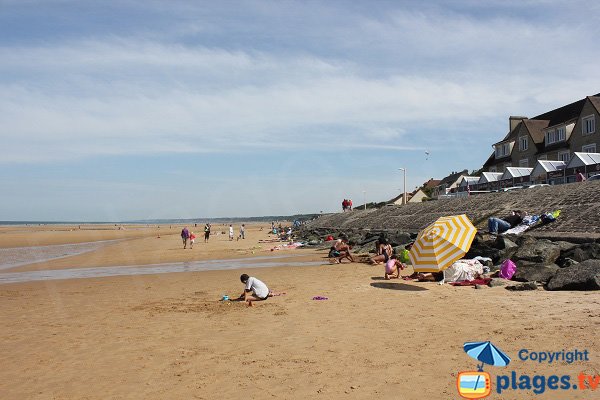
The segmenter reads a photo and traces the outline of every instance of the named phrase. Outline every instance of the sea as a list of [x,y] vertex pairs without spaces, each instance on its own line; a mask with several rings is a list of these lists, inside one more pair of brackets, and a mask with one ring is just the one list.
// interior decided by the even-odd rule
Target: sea
[[[123,239],[79,243],[39,246],[8,248],[0,248],[0,284],[42,280],[66,279],[129,275],[151,274],[228,269],[274,266],[299,266],[318,265],[322,262],[283,262],[273,261],[282,256],[256,257],[247,259],[225,260],[214,260],[141,266],[122,266],[91,268],[74,268],[59,270],[16,272],[3,272],[16,267],[69,257],[94,251]],[[0,226],[87,225],[167,225],[201,223],[209,222],[214,224],[221,223],[275,221],[285,220],[290,221],[312,219],[318,215],[272,216],[240,218],[235,217],[221,218],[173,219],[136,220],[115,222],[97,221],[0,221]],[[287,258],[294,255],[286,255]]]

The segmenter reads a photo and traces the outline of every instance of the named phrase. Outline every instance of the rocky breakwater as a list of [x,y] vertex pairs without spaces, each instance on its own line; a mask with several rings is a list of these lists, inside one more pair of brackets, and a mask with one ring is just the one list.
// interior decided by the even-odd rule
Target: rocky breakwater
[[[536,225],[520,236],[500,236],[493,241],[489,236],[478,234],[466,258],[478,256],[489,257],[497,270],[504,260],[510,259],[517,264],[517,272],[513,279],[520,282],[534,282],[549,290],[600,290],[600,182],[586,182],[538,188],[463,198],[439,200],[401,206],[387,206],[374,210],[357,210],[350,212],[324,215],[306,224],[298,233],[303,240],[329,248],[323,241],[330,234],[334,237],[347,237],[353,244],[355,253],[375,252],[375,241],[384,236],[398,251],[414,239],[419,231],[440,217],[450,215],[466,214],[480,230],[487,229],[487,219],[492,216],[503,217],[514,209],[521,209],[533,215],[561,209],[560,217],[553,223]],[[524,287],[532,288],[537,286],[530,283]]]
[[528,283],[528,284],[516,286],[517,289],[535,289],[537,284],[548,290],[600,290],[600,243],[596,242],[578,243],[573,243],[565,241],[555,241],[527,236],[520,237],[507,235],[494,239],[478,234],[465,258],[479,256],[492,258],[492,271],[499,270],[502,262],[506,260],[512,260],[517,266],[516,271],[512,278],[513,281]]

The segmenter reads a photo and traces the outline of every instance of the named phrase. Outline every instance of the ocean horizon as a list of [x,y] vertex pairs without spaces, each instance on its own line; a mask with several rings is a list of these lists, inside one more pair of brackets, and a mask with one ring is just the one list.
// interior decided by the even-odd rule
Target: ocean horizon
[[112,221],[79,221],[75,220],[69,221],[55,221],[33,220],[4,221],[0,221],[0,226],[43,225],[113,225],[128,224],[151,225],[203,223],[209,222],[214,223],[239,222],[267,222],[283,220],[306,220],[313,219],[321,214],[314,214],[299,214],[283,216],[265,216],[243,217],[203,217],[184,219],[180,218],[166,219],[159,219]]

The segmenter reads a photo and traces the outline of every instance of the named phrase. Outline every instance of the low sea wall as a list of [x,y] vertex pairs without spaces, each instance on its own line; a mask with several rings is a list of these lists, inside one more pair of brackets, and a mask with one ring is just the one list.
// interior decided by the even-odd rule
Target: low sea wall
[[492,193],[462,198],[436,200],[420,203],[410,203],[406,205],[388,206],[375,210],[354,210],[349,212],[324,215],[308,223],[306,228],[313,229],[356,231],[370,230],[415,233],[442,216],[466,214],[479,229],[487,229],[487,219],[492,216],[502,217],[510,214],[511,210],[521,209],[532,215],[561,210],[559,218],[554,222],[544,225],[539,224],[527,231],[528,235],[558,240],[585,241],[600,239],[600,181],[594,181],[524,189],[498,193]]

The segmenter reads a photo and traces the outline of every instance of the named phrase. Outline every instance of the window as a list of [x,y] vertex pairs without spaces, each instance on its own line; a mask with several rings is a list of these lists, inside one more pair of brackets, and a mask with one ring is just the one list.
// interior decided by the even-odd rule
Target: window
[[506,156],[510,154],[509,149],[510,149],[510,145],[509,143],[505,143],[496,146],[496,158],[500,158]]
[[565,141],[566,139],[566,129],[565,127],[561,127],[556,129],[556,133],[555,138],[556,141]]
[[595,115],[593,115],[582,118],[582,134],[584,135],[593,134],[595,131]]
[[548,145],[556,142],[556,138],[555,131],[553,130],[549,130],[551,131],[546,132],[546,144]]
[[558,152],[558,160],[567,163],[570,161],[570,152],[568,151],[564,151],[562,152]]
[[522,151],[526,151],[528,148],[528,140],[527,136],[524,136],[519,138],[519,150]]
[[521,159],[519,162],[519,167],[527,168],[529,165],[528,161],[530,161],[527,158],[525,159]]
[[582,146],[582,152],[595,153],[596,151],[596,145],[595,143],[593,144]]

